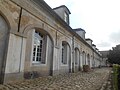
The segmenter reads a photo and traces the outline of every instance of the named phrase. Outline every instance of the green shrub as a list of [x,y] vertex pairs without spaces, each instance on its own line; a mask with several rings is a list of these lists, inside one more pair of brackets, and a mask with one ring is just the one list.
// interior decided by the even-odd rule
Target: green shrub
[[113,86],[114,90],[118,90],[118,78],[119,72],[118,71],[120,67],[120,65],[114,64],[113,67]]

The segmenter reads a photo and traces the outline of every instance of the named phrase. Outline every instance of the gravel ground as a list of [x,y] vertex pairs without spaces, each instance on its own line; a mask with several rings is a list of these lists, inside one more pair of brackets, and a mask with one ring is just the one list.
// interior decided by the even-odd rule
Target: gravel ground
[[25,80],[21,82],[10,83],[8,84],[0,85],[0,90],[102,90],[101,88],[104,83],[108,81],[111,69],[109,68],[102,68],[98,69],[95,69],[92,71],[85,73],[87,72],[68,73],[70,74],[62,75],[54,76],[42,77],[34,79],[29,80]]

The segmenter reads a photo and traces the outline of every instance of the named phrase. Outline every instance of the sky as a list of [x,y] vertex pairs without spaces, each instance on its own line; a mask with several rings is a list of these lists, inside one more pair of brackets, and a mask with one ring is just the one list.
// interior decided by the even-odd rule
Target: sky
[[77,28],[81,28],[85,30],[86,32],[86,33],[85,37],[93,40],[93,45],[94,43],[99,50],[100,51],[105,50],[109,50],[113,48],[111,47],[115,47],[118,44],[120,44],[120,0],[43,0],[52,8],[53,8],[57,7],[61,5],[66,5],[69,9],[71,11],[70,18],[70,25],[73,29]]

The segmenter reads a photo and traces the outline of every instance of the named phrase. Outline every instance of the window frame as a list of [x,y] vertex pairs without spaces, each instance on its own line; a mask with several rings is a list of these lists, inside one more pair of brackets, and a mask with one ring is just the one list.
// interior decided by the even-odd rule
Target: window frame
[[64,20],[67,24],[69,19],[69,18],[67,13],[65,11],[64,14]]
[[61,52],[62,54],[61,57],[62,55],[61,60],[62,65],[67,65],[68,63],[68,47],[69,47],[67,43],[66,42],[62,42],[62,51]]
[[75,48],[75,65],[78,65],[80,58],[80,54],[78,53],[80,53],[78,48]]
[[[41,64],[45,64],[45,63],[42,63],[42,59],[43,57],[42,56],[43,56],[43,50],[44,50],[43,43],[44,43],[44,35],[41,33],[37,31],[36,30],[34,31],[34,35],[33,35],[32,64],[41,63]],[[37,35],[39,35],[39,38],[38,37],[36,37]],[[34,46],[36,49],[34,50]],[[37,40],[36,42],[35,40]],[[42,40],[42,43],[41,43]],[[41,45],[42,45],[42,48]],[[35,58],[33,59],[33,58]],[[36,36],[35,35],[36,35]],[[37,40],[38,39],[38,40]],[[38,44],[39,44],[39,45]],[[41,48],[40,47],[41,47]],[[41,51],[40,50],[41,50]],[[39,58],[39,59],[38,59]],[[40,59],[41,58],[41,59]]]

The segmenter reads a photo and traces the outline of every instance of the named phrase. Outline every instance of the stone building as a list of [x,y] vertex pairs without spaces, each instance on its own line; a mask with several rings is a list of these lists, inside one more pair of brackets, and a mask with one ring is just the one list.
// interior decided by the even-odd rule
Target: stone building
[[101,66],[108,66],[108,64],[109,64],[107,60],[108,60],[108,58],[109,50],[105,50],[107,51],[100,51],[100,52],[102,55],[102,61]]
[[114,50],[120,50],[120,44],[119,44],[114,47],[111,48]]
[[92,40],[90,39],[85,39],[85,32],[82,28],[72,29],[69,25],[69,18],[70,12],[69,10],[65,5],[52,9],[42,0],[0,0],[0,83],[4,83],[17,80],[22,80],[26,78],[33,78],[45,75],[55,75],[62,74],[79,71],[82,70],[83,65],[88,65],[91,67],[97,67],[100,65],[101,61],[101,55],[94,45],[92,44]]

